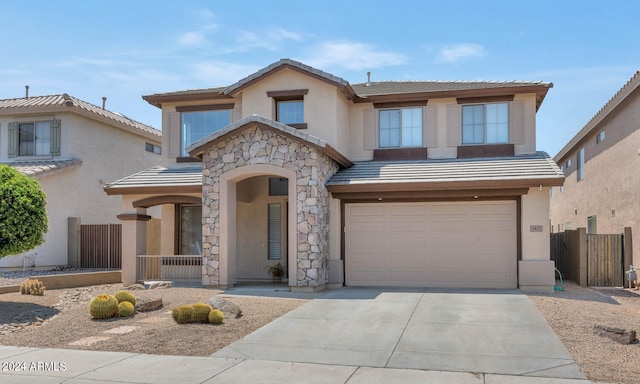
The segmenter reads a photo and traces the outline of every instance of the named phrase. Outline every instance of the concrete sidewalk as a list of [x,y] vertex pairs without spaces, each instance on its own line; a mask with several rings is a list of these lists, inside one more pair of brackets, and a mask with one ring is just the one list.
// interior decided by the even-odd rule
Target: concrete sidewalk
[[560,379],[460,372],[427,371],[423,370],[300,363],[208,357],[163,356],[126,353],[14,347],[0,346],[0,382],[4,384],[35,383],[43,384],[58,383],[76,384],[125,383],[173,384],[178,383],[250,383],[257,382],[267,384],[297,383],[314,384],[357,384],[420,383],[443,384],[457,383],[464,384],[586,384],[590,381],[575,379]]

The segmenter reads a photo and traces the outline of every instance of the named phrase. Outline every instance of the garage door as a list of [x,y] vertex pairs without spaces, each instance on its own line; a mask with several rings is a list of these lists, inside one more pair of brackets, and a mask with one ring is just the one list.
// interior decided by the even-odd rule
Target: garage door
[[347,204],[345,210],[346,218],[345,250],[346,284],[354,286],[368,285],[482,288],[517,288],[517,244],[516,201],[511,201],[479,202]]

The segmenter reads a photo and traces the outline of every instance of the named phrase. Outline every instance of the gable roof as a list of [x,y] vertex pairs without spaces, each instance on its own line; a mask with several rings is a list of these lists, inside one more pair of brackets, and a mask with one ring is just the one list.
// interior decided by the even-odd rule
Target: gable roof
[[205,150],[219,142],[225,140],[229,137],[236,134],[244,128],[258,125],[265,128],[277,131],[282,134],[319,150],[338,163],[341,167],[349,167],[353,164],[348,159],[332,147],[324,140],[279,122],[257,115],[251,115],[235,122],[193,143],[185,149],[192,156],[202,156]]
[[3,163],[16,169],[25,175],[36,178],[40,178],[54,174],[64,170],[67,170],[81,165],[82,161],[78,159],[68,159],[64,160],[26,161],[18,161]]
[[38,96],[30,96],[26,98],[4,99],[0,101],[0,115],[12,115],[36,113],[50,113],[71,112],[91,118],[152,139],[159,140],[162,135],[162,132],[150,126],[129,118],[119,113],[107,110],[69,95],[65,93],[60,95]]
[[492,189],[509,188],[526,188],[542,186],[559,186],[563,184],[564,174],[544,151],[531,154],[500,158],[441,159],[434,159],[415,161],[373,161],[355,162],[353,167],[339,171],[330,178],[327,184],[328,190],[333,193],[365,192],[370,193],[384,191],[392,191],[396,192],[422,190]]
[[578,133],[553,157],[559,163],[566,155],[570,154],[575,147],[581,144],[581,142],[595,130],[604,119],[610,114],[635,91],[640,88],[640,71],[637,71],[618,92],[600,109]]
[[505,95],[519,93],[536,93],[537,97],[536,107],[539,108],[549,88],[553,87],[553,83],[538,81],[386,81],[351,84],[347,81],[339,77],[288,58],[284,58],[244,78],[229,86],[144,95],[143,99],[153,105],[161,108],[162,102],[175,102],[208,99],[229,99],[245,88],[282,69],[290,69],[329,83],[339,88],[347,98],[356,103],[394,101],[411,94],[422,100],[437,97],[460,97]]

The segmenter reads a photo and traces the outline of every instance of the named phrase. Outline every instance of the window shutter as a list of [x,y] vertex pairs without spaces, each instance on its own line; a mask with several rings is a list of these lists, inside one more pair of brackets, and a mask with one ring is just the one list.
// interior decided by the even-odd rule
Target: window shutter
[[231,113],[231,124],[241,119],[242,117],[242,112],[241,108],[234,108]]
[[447,105],[447,146],[452,147],[456,147],[461,145],[461,133],[462,129],[461,120],[461,107],[458,105]]
[[181,114],[178,112],[169,112],[168,115],[167,124],[163,128],[163,132],[166,132],[167,136],[168,157],[177,157],[181,156],[181,127],[180,120]]
[[525,136],[524,111],[524,101],[510,101],[509,122],[510,144],[525,144],[526,142]]
[[364,128],[363,132],[364,138],[364,150],[372,150],[377,148],[378,126],[378,111],[375,109],[364,109]]
[[437,131],[438,131],[437,120],[437,106],[426,106],[422,108],[424,117],[423,122],[423,146],[429,148],[433,148],[438,146]]
[[17,156],[18,140],[18,122],[10,122],[8,125],[8,158],[12,158]]
[[50,152],[51,156],[60,156],[61,152],[61,120],[55,119],[50,121]]

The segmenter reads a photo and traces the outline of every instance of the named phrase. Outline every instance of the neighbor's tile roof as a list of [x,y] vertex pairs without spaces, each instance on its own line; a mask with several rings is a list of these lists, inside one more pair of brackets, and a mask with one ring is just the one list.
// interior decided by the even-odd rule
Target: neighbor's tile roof
[[53,174],[63,170],[70,169],[76,166],[80,166],[83,162],[78,159],[68,159],[66,160],[19,161],[3,163],[14,168],[15,168],[20,172],[28,176],[39,178]]
[[194,163],[187,165],[181,165],[169,167],[157,166],[142,171],[108,184],[104,188],[109,195],[109,190],[124,189],[133,189],[171,187],[198,187],[202,185],[202,163]]
[[63,111],[67,108],[75,108],[93,115],[111,120],[115,123],[118,123],[126,126],[158,137],[162,137],[162,132],[150,126],[129,118],[119,113],[107,110],[67,94],[60,95],[38,96],[31,96],[27,98],[4,99],[0,101],[0,113],[20,113],[20,109],[29,110],[42,109],[56,111]]
[[431,183],[496,181],[535,180],[547,179],[560,181],[564,179],[564,175],[560,169],[544,151],[528,155],[520,155],[512,157],[460,159],[441,159],[410,161],[371,161],[355,162],[353,167],[339,171],[331,177],[327,184],[328,186],[395,183]]

